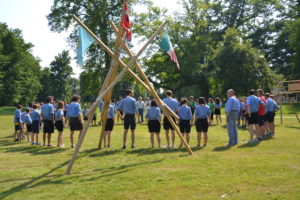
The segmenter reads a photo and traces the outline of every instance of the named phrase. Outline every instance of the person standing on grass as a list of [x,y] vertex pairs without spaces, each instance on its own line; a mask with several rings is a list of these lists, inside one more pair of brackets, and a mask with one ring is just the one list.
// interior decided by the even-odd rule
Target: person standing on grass
[[[166,133],[166,138],[167,144],[166,148],[172,148],[174,147],[175,139],[175,134],[173,126],[171,124],[166,116],[164,116],[163,123],[164,128]],[[172,97],[172,92],[173,91],[169,90],[165,92],[167,97],[163,99],[163,102],[175,113],[179,112],[178,111],[179,104],[177,100],[173,98]],[[172,136],[172,144],[170,147],[169,134],[169,130],[171,130]],[[172,119],[175,123],[175,119],[172,115]]]
[[213,124],[214,115],[215,109],[215,104],[213,99],[211,98],[209,98],[209,102],[208,105],[210,109],[211,114],[209,120],[209,125],[212,126]]
[[142,101],[142,97],[139,97],[137,102],[138,114],[138,119],[139,123],[143,123],[144,119],[144,112],[145,104],[143,100]]
[[148,129],[150,133],[150,135],[151,147],[154,148],[154,135],[156,134],[158,145],[159,148],[161,148],[161,142],[160,135],[161,123],[160,125],[161,117],[161,113],[160,109],[157,104],[156,100],[152,100],[150,106],[147,111],[146,116],[146,118],[148,122]]
[[210,117],[210,110],[208,105],[206,105],[206,102],[204,97],[200,97],[198,100],[198,105],[196,105],[195,112],[195,119],[194,121],[196,126],[197,136],[197,147],[200,147],[201,143],[201,135],[203,132],[204,138],[204,148],[207,144],[208,138],[207,132],[208,134],[208,129],[209,125],[208,121],[208,117]]
[[228,99],[226,103],[225,110],[226,114],[227,128],[229,139],[228,145],[226,146],[233,146],[238,144],[238,130],[237,125],[236,123],[239,116],[240,110],[240,103],[238,99],[236,97],[233,89],[229,89],[227,92],[227,95]]
[[20,141],[21,139],[19,135],[19,133],[21,130],[21,115],[22,105],[18,105],[15,112],[14,117],[15,132],[14,135],[14,142]]
[[244,98],[240,101],[242,101],[241,109],[241,113],[242,127],[245,128],[246,126],[246,121],[247,117],[246,110],[246,99]]
[[191,109],[192,115],[194,115],[196,104],[195,99],[194,101],[194,96],[190,96],[189,105]]
[[25,111],[21,113],[21,132],[20,130],[21,134],[20,133],[21,140],[23,140],[25,139],[25,127],[24,118],[26,114],[26,111]]
[[268,122],[268,127],[270,131],[268,134],[268,135],[273,137],[275,134],[275,126],[274,121],[275,113],[279,108],[275,100],[274,101],[274,97],[271,93],[271,96],[268,92],[266,95],[267,101],[267,109],[266,107],[267,112],[266,119]]
[[57,106],[57,108],[54,115],[55,117],[55,126],[58,131],[58,135],[57,144],[58,147],[64,147],[63,140],[63,136],[64,124],[64,111],[63,113],[64,107],[64,102],[60,101],[58,101]]
[[[124,118],[124,124],[123,143],[123,149],[126,149],[127,134],[130,127],[131,133],[131,139],[132,143],[131,148],[135,148],[134,141],[135,143],[135,135],[136,123],[135,114],[137,113],[136,100],[133,98],[134,94],[133,90],[129,89],[127,90],[126,91],[127,97],[122,100],[119,106],[120,117],[121,115],[123,120]],[[124,114],[124,116],[123,117],[120,111],[121,110],[123,110]]]
[[261,140],[263,140],[265,136],[265,132],[266,128],[265,126],[266,104],[266,100],[264,96],[264,91],[262,89],[258,89],[257,92],[257,94],[260,99],[260,100],[264,102],[264,105],[259,105],[258,115],[259,131],[259,135],[258,139]]
[[46,134],[47,136],[48,142],[47,146],[52,146],[51,141],[51,134],[55,133],[54,132],[54,105],[53,107],[54,97],[52,96],[48,96],[46,99],[45,103],[42,107],[41,110],[41,114],[44,125],[43,130],[43,146],[46,146]]
[[215,102],[216,102],[215,105],[215,112],[217,124],[222,123],[221,114],[222,103],[220,98],[218,97],[216,97]]
[[[246,113],[249,116],[248,121],[250,136],[250,140],[247,142],[250,143],[258,140],[259,135],[258,116],[258,106],[260,105],[264,105],[264,103],[261,99],[256,96],[255,95],[255,90],[251,89],[249,92],[249,96],[247,97],[246,104]],[[256,138],[254,141],[253,137],[255,134]],[[254,128],[255,126],[255,130]]]
[[38,104],[34,104],[33,107],[33,111],[31,113],[32,123],[32,127],[31,144],[34,145],[40,145],[40,143],[38,141],[39,137],[38,139],[39,132],[40,134],[41,117],[39,110],[39,108]]
[[70,130],[70,134],[71,148],[74,148],[74,133],[75,131],[79,131],[80,132],[79,137],[81,136],[83,128],[83,121],[81,115],[81,107],[79,103],[80,103],[80,96],[78,95],[74,95],[71,100],[72,102],[69,106],[67,114],[68,119],[69,117]]
[[111,146],[111,133],[113,129],[114,125],[115,109],[114,105],[112,104],[109,105],[109,110],[108,114],[105,128],[103,137],[104,147],[105,148],[110,148]]
[[64,115],[64,120],[65,118],[64,123],[65,123],[64,126],[67,127],[68,123],[67,116],[66,118],[68,108],[69,106],[69,105],[65,100],[64,105],[64,111],[63,109]]
[[[193,115],[192,114],[191,108],[188,106],[188,102],[185,98],[181,103],[181,105],[178,110],[178,115],[180,119],[179,125],[180,129],[180,131],[183,137],[187,136],[186,137],[186,141],[188,145],[189,144],[190,138],[191,127]],[[182,143],[181,141],[180,147],[182,147]]]
[[26,130],[27,128],[26,134],[28,143],[29,142],[31,142],[30,138],[31,140],[32,130],[32,119],[30,115],[31,109],[32,108],[27,108],[26,111],[26,113],[24,117],[24,124],[26,124]]

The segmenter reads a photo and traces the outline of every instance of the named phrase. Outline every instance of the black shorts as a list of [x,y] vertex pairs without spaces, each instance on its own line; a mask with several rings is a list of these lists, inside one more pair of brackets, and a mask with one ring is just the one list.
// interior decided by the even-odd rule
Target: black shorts
[[114,126],[114,120],[112,119],[107,119],[105,129],[104,131],[112,131]]
[[275,112],[268,112],[266,116],[267,121],[270,123],[274,122]]
[[215,113],[216,115],[220,115],[221,114],[221,110],[219,109],[215,109]]
[[209,128],[208,120],[206,119],[197,119],[196,124],[196,128],[197,132],[208,132],[208,126]]
[[265,122],[265,117],[263,114],[262,116],[258,116],[258,122],[259,126],[263,126]]
[[57,121],[55,121],[55,125],[56,129],[60,132],[63,132],[64,128],[64,122],[61,120]]
[[179,125],[181,134],[182,133],[190,133],[191,131],[191,127],[190,120],[180,120]]
[[33,120],[32,123],[32,132],[38,134],[40,131],[40,123],[41,125],[40,120]]
[[67,114],[67,110],[62,111],[64,112],[64,116],[65,118]]
[[151,133],[160,133],[161,125],[159,120],[149,120],[148,125],[148,131]]
[[32,126],[32,124],[26,124],[27,132],[32,132],[33,131]]
[[195,108],[196,107],[191,107],[192,116],[193,114],[194,116]]
[[43,132],[46,133],[50,134],[54,133],[54,125],[52,120],[44,120]]
[[[164,117],[163,122],[164,131],[165,130],[170,130],[168,129],[174,130],[173,126],[172,126],[167,117]],[[173,116],[172,118],[175,123],[175,120]]]
[[83,129],[83,127],[78,117],[71,117],[69,123],[71,132],[72,131],[79,131]]
[[248,119],[248,124],[258,124],[258,112],[253,112],[255,113],[251,113]]
[[242,110],[241,113],[241,118],[244,119],[246,118],[246,110]]
[[15,131],[20,131],[22,129],[21,126],[22,125],[15,125]]
[[213,120],[214,116],[214,113],[211,113],[210,115],[210,119]]
[[130,128],[130,130],[135,130],[136,128],[136,124],[135,115],[133,114],[131,115],[125,115],[124,122],[124,129],[127,130]]

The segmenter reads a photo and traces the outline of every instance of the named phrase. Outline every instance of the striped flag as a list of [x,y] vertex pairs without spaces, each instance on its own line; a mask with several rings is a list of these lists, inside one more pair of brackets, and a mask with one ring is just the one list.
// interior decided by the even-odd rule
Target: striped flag
[[178,62],[176,54],[174,50],[171,42],[167,32],[166,31],[162,39],[159,44],[160,48],[167,53],[170,57],[172,61],[176,63],[178,70],[180,69],[179,62]]
[[83,65],[85,61],[84,60],[84,54],[86,51],[94,41],[94,39],[88,34],[84,28],[80,26],[79,29],[79,41],[77,49],[77,64],[82,65]]

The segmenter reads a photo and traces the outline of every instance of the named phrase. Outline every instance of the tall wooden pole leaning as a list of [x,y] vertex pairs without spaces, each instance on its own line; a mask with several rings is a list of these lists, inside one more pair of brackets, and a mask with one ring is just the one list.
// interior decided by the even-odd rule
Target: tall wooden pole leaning
[[[165,26],[167,22],[168,21],[165,21],[150,38],[138,52],[135,56],[131,56],[131,59],[130,63],[127,65],[131,65],[130,66],[135,63],[137,63],[137,59],[144,51],[154,40],[158,34],[162,31]],[[103,136],[105,127],[104,125],[106,124],[107,116],[103,115],[105,118],[103,120],[103,125],[99,140],[98,148],[100,149],[102,144]],[[105,110],[104,114],[109,112],[106,110]],[[117,37],[120,37],[120,34],[118,34]],[[135,61],[131,62],[133,60]],[[122,34],[122,31],[121,32]],[[110,99],[109,100],[110,102]]]
[[[173,116],[175,119],[179,119],[177,115],[162,101],[151,84],[148,78],[143,71],[141,67],[138,63],[137,61],[134,63],[139,73],[142,77],[143,79],[150,89],[149,93],[156,99],[159,105],[163,107],[162,112],[163,110],[163,113],[168,119],[171,123],[172,126],[180,138],[185,147],[187,148],[190,154],[192,154],[192,151],[184,138],[180,132],[180,131],[176,125],[172,118]],[[129,48],[127,44],[125,44],[125,49],[129,56],[133,58],[133,54]],[[110,22],[116,34],[119,34],[119,32],[117,28],[113,22]]]

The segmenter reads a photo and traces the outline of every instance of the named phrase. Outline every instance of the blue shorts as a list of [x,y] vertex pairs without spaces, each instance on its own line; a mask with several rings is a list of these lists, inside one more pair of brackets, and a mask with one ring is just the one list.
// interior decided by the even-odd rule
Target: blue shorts
[[32,123],[32,131],[33,133],[37,133],[37,135],[40,131],[40,120],[33,120]]

